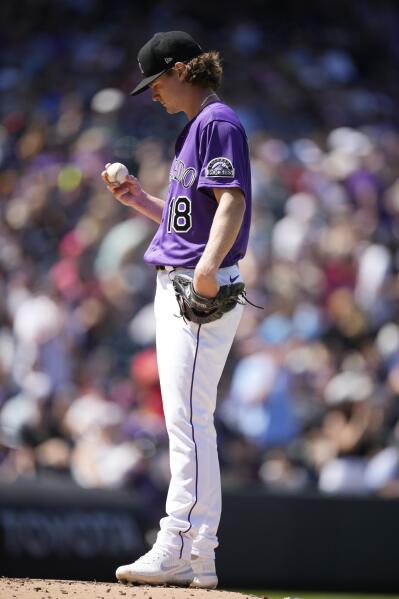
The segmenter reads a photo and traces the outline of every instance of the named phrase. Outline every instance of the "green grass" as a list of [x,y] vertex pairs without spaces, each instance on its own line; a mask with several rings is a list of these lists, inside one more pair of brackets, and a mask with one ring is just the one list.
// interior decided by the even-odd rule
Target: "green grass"
[[399,595],[385,595],[375,594],[353,593],[336,593],[314,592],[288,591],[284,591],[250,590],[242,590],[234,589],[235,591],[258,597],[266,597],[269,599],[283,599],[286,597],[302,599],[399,599]]

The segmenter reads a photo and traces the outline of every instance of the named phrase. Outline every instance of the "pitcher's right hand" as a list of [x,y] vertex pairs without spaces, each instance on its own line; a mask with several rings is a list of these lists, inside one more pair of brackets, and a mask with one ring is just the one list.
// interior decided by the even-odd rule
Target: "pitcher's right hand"
[[109,182],[106,170],[111,163],[107,163],[105,166],[105,170],[100,174],[108,189],[118,202],[126,206],[135,207],[135,203],[143,196],[144,192],[137,178],[129,174],[126,179],[122,184]]

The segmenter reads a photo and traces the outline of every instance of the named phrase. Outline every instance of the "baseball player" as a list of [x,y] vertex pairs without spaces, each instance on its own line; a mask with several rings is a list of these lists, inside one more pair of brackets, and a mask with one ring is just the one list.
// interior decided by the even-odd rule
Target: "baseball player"
[[106,171],[101,174],[117,201],[137,210],[160,225],[143,259],[157,269],[157,282],[154,306],[156,321],[156,348],[166,426],[169,435],[171,479],[166,504],[166,516],[160,520],[160,531],[151,550],[132,564],[120,566],[115,575],[120,581],[138,584],[188,585],[199,588],[215,588],[218,582],[215,567],[215,549],[218,545],[217,532],[221,511],[221,491],[216,435],[213,418],[218,384],[242,314],[243,285],[238,264],[245,254],[248,240],[251,211],[251,189],[248,145],[243,127],[234,111],[220,100],[215,91],[220,82],[222,72],[218,52],[206,52],[186,32],[171,31],[156,34],[139,50],[138,59],[143,79],[131,94],[136,95],[150,88],[153,100],[159,102],[169,114],[184,112],[189,120],[177,139],[166,200],[151,196],[142,189],[138,180],[130,174],[123,184],[109,184]]

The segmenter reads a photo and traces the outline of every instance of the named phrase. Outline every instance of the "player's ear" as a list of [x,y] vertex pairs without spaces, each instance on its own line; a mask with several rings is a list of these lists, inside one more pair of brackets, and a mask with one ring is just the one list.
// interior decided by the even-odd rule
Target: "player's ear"
[[180,62],[176,62],[174,66],[175,69],[177,73],[179,80],[183,80],[184,78],[186,67],[184,63]]

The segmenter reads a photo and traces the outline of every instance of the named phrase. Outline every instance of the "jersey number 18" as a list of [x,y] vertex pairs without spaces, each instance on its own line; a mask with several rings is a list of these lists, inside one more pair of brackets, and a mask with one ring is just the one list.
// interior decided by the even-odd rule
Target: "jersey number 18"
[[178,233],[188,232],[192,228],[191,207],[191,200],[185,196],[179,196],[176,198],[172,198],[169,205],[168,212],[167,232],[171,234],[172,229]]

